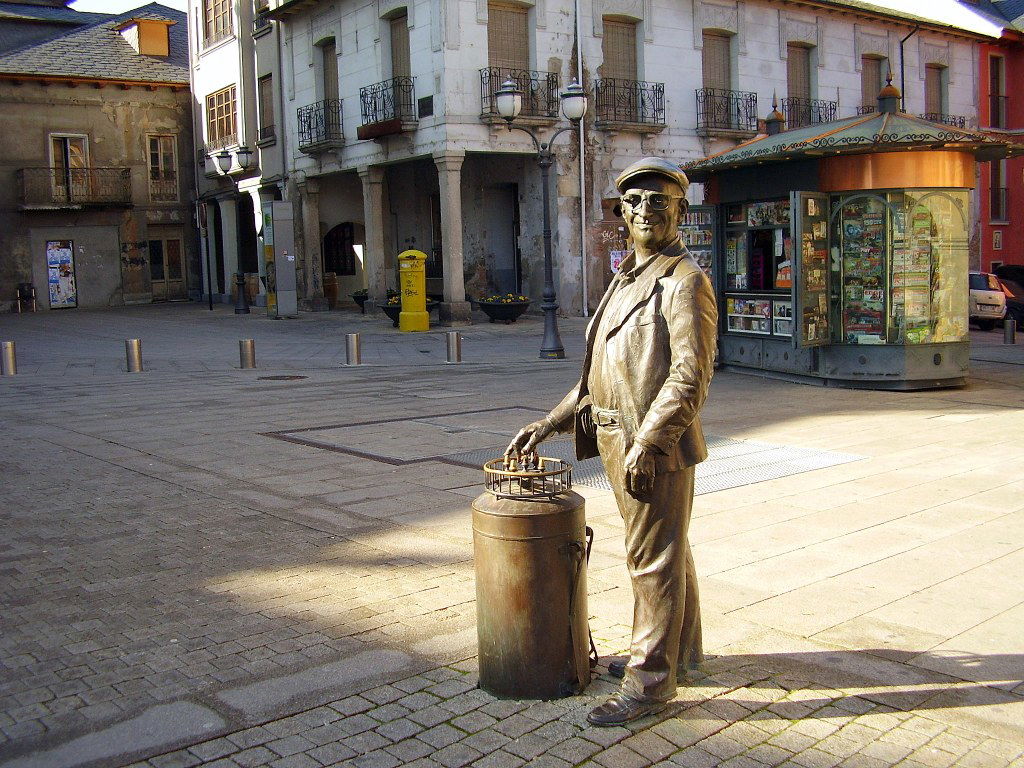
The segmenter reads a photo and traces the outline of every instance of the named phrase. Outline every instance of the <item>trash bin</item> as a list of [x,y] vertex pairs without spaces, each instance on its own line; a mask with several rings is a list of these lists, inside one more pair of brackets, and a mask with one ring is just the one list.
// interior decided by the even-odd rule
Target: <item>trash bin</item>
[[589,635],[587,616],[586,560],[588,551],[583,498],[571,490],[571,465],[558,459],[532,457],[519,466],[500,458],[484,464],[487,490],[474,501],[472,509],[478,633],[479,687],[500,698],[551,699],[581,693],[590,682]]
[[332,272],[325,272],[323,276],[323,285],[324,295],[330,310],[334,310],[338,308],[339,292],[339,287],[336,273]]

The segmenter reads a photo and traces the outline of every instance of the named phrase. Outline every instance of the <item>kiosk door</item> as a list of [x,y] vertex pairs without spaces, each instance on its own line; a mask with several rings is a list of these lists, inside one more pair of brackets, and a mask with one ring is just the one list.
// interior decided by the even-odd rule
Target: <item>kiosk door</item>
[[792,339],[795,347],[811,347],[824,346],[830,344],[829,311],[830,282],[828,229],[829,223],[829,196],[821,193],[795,191],[791,193],[791,221],[793,244],[793,299],[795,327]]

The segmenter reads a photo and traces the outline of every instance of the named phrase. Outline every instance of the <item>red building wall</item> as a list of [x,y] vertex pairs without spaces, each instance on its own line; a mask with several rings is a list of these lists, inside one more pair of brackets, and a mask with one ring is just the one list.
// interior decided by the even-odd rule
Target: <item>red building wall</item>
[[[980,45],[979,78],[980,87],[979,126],[993,137],[1024,144],[1024,92],[1019,85],[1024,82],[1024,35],[1007,31],[999,42]],[[1008,264],[1024,265],[1024,156],[1004,161],[1005,173],[1001,183],[1006,189],[1005,217],[993,218],[993,166],[1000,161],[981,164],[979,187],[980,211],[981,269],[990,272],[993,261]],[[1003,87],[1005,119],[1004,128],[995,127],[991,82],[991,60],[993,56],[1003,57]],[[995,213],[999,213],[997,201]]]

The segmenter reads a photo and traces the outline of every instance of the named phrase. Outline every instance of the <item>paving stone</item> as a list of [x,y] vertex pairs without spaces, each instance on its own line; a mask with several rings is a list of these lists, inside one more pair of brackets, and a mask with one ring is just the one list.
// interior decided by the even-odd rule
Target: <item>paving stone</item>
[[287,757],[291,755],[306,751],[318,745],[299,735],[293,735],[282,739],[278,739],[267,743],[266,747],[281,757]]
[[517,768],[527,763],[523,759],[509,753],[500,750],[486,755],[472,763],[473,768]]
[[219,738],[192,746],[189,750],[202,760],[208,761],[231,754],[238,751],[238,746],[226,738]]
[[434,747],[439,749],[454,743],[462,739],[465,735],[464,733],[447,724],[441,724],[428,729],[417,735],[418,738]]
[[392,742],[390,740],[373,731],[366,731],[343,739],[341,743],[360,755],[368,753],[386,746]]
[[473,733],[495,725],[498,721],[494,718],[480,711],[473,711],[451,720],[451,724],[460,729],[469,733]]
[[148,761],[156,768],[192,768],[202,763],[202,759],[193,752],[187,749],[184,749],[173,752],[153,757]]
[[717,768],[720,764],[721,760],[718,756],[707,752],[697,747],[689,747],[677,753],[671,757],[670,762],[689,768]]
[[271,768],[320,768],[320,764],[314,759],[302,753],[297,753],[279,759],[269,764]]
[[401,741],[426,729],[425,727],[406,718],[400,718],[384,724],[375,729],[377,733],[392,741]]
[[615,744],[593,756],[592,761],[607,768],[646,768],[650,765],[651,761],[644,757],[620,744]]
[[434,761],[449,768],[461,768],[480,758],[482,753],[462,743],[456,743],[441,749],[434,753],[431,757]]
[[383,748],[399,759],[404,763],[410,762],[418,758],[430,755],[436,751],[436,748],[419,739],[409,738]]
[[420,724],[426,727],[434,726],[451,720],[454,716],[452,712],[439,706],[429,706],[425,708],[410,712],[407,719]]
[[232,760],[243,768],[256,768],[270,763],[279,759],[279,755],[275,754],[265,747],[261,746],[255,746],[243,750],[232,755]]

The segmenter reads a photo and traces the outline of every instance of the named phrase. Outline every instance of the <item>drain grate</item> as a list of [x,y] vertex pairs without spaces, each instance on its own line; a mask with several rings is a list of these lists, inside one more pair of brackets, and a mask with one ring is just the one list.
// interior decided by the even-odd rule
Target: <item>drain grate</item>
[[[699,495],[769,480],[863,459],[858,455],[726,438],[708,435],[707,439],[709,458],[696,467],[695,494]],[[600,459],[575,460],[573,440],[546,441],[541,448],[541,454],[573,463],[573,483],[610,492],[611,487]],[[501,454],[502,448],[497,448],[471,451],[445,456],[447,460],[469,466],[479,466]]]

